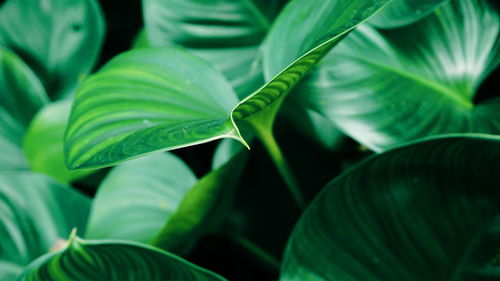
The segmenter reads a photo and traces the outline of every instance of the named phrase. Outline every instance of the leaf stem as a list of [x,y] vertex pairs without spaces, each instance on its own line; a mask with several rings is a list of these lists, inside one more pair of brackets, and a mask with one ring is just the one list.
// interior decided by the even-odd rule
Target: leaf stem
[[260,139],[283,178],[292,196],[301,210],[304,210],[306,206],[305,200],[303,195],[301,192],[293,173],[290,168],[284,156],[271,131],[261,130],[256,128],[257,136]]
[[226,235],[249,252],[251,253],[271,268],[279,272],[281,264],[280,261],[264,249],[247,238],[239,234],[235,234],[231,233]]

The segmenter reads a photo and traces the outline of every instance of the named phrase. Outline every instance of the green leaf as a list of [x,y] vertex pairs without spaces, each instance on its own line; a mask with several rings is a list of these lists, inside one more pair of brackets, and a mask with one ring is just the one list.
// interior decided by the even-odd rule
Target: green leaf
[[104,20],[98,3],[94,0],[45,0],[34,3],[30,0],[7,0],[0,8],[0,44],[12,50],[22,57],[38,75],[41,79],[52,98],[59,98],[72,92],[79,78],[89,73],[97,59],[104,36]]
[[70,113],[71,104],[71,100],[64,100],[47,105],[34,117],[24,136],[23,143],[23,148],[30,167],[34,171],[44,173],[51,176],[58,181],[62,183],[67,183],[83,177],[95,171],[92,170],[84,170],[72,171],[67,168],[65,164],[63,149],[64,130],[65,130]]
[[[48,102],[47,95],[41,83],[37,77],[21,59],[12,52],[8,50],[0,48],[0,109],[11,117],[23,127],[27,126],[36,112]],[[2,119],[7,118],[5,115]]]
[[90,205],[90,201],[86,198],[68,187],[59,185],[46,176],[25,172],[0,174],[0,242],[0,281],[14,281],[23,268],[41,255],[46,253],[61,239],[68,236],[73,226],[84,231]]
[[[319,4],[319,0],[312,1],[298,0],[289,5],[277,21],[278,28],[271,32],[268,42],[275,44],[276,39],[274,34],[286,33],[282,26],[292,20],[301,10],[300,2],[307,3],[308,13],[316,12],[315,7],[321,8],[320,19],[342,18],[341,22],[333,21],[329,29],[322,29],[323,25],[315,24],[306,24],[308,32],[314,35],[315,40],[305,47],[280,45],[283,50],[299,48],[293,55],[301,56],[301,51],[308,52],[299,59],[295,57],[286,57],[283,67],[292,62],[283,72],[235,107],[237,99],[231,87],[221,74],[213,70],[207,63],[176,49],[144,49],[128,52],[115,58],[97,74],[85,81],[78,91],[70,119],[65,145],[69,168],[88,167],[97,167],[108,165],[157,151],[168,150],[201,143],[224,137],[237,139],[244,143],[234,122],[248,121],[260,135],[268,135],[277,111],[286,95],[304,74],[344,35],[384,5],[388,0],[350,2],[343,0],[332,0],[324,3],[341,3],[334,10]],[[322,27],[319,31],[313,29]]]
[[165,46],[172,45],[183,46],[193,53],[210,62],[217,69],[223,72],[235,90],[239,97],[243,98],[258,88],[263,82],[262,73],[258,60],[259,56],[258,51],[261,42],[271,25],[272,21],[285,1],[281,0],[245,0],[241,1],[227,0],[218,1],[192,0],[176,0],[172,1],[150,0],[143,0],[143,10],[148,38],[153,46]]
[[0,160],[0,170],[22,170],[27,168],[27,164],[21,148],[21,142],[24,131],[33,116],[48,100],[44,89],[37,77],[14,53],[0,47],[0,146],[3,154]]
[[372,19],[371,18],[370,23],[378,27],[389,28],[393,28],[413,23],[425,17],[433,12],[437,8],[451,1],[449,0],[395,0]]
[[213,170],[204,176],[188,191],[177,209],[167,221],[159,234],[153,239],[153,244],[166,250],[175,253],[183,255],[189,252],[200,237],[207,234],[220,232],[224,223],[230,214],[233,206],[234,194],[245,165],[247,156],[247,151],[241,149],[240,145],[240,151],[234,150],[225,156],[226,162],[221,166]]
[[500,214],[500,176],[497,171],[500,167],[500,138],[483,135],[470,135],[433,139],[398,148],[368,159],[331,182],[315,200],[299,221],[292,234],[286,252],[280,281],[307,280],[391,281],[498,280],[500,269],[498,261]]
[[228,117],[232,108],[237,102],[237,98],[229,84],[220,73],[216,71],[207,63],[196,57],[178,49],[171,48],[141,49],[125,53],[112,60],[100,72],[86,80],[77,93],[69,124],[65,143],[69,168],[102,166],[112,164],[152,152],[173,149],[205,142],[224,137],[240,139],[239,132]]
[[357,0],[353,1],[341,0],[296,0],[289,3],[275,21],[263,47],[263,55],[264,71],[266,78],[271,80],[237,105],[231,114],[233,119],[237,121],[245,119],[261,134],[269,134],[275,117],[284,99],[292,89],[328,51],[353,29],[372,15],[391,0]]
[[107,176],[101,184],[93,202],[91,213],[85,237],[89,239],[115,239],[130,240],[138,242],[149,243],[175,211],[190,188],[196,183],[197,179],[188,167],[178,158],[172,154],[162,153],[124,163],[114,168]]
[[116,281],[121,280],[162,281],[176,281],[180,280],[201,281],[226,281],[223,277],[188,262],[174,255],[156,248],[138,243],[105,241],[101,242],[93,241],[83,241],[74,236],[66,248],[43,257],[31,264],[24,272],[18,281],[55,280],[71,280],[88,281],[103,280]]
[[468,1],[454,1],[438,10],[432,15],[412,25],[402,28],[380,32],[368,26],[363,26],[348,36],[322,63],[307,82],[310,86],[301,88],[300,99],[309,107],[325,115],[349,135],[370,148],[379,151],[403,142],[437,134],[467,132],[500,134],[500,123],[498,117],[500,102],[498,97],[475,104],[473,100],[475,92],[481,83],[500,62],[500,19],[498,10],[492,8],[487,1],[472,0]]

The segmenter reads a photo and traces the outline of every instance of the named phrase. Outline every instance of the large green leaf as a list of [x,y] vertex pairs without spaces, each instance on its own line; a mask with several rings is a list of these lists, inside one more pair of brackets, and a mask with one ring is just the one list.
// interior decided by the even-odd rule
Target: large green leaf
[[52,98],[57,98],[70,93],[82,75],[87,75],[96,61],[104,36],[104,24],[103,17],[97,2],[93,0],[47,0],[34,2],[30,0],[7,0],[0,8],[0,44],[12,50],[22,57],[41,78]]
[[271,25],[272,21],[285,1],[281,0],[225,0],[221,1],[191,0],[176,0],[172,1],[150,0],[143,0],[143,11],[148,38],[152,46],[178,45],[187,48],[193,53],[209,61],[226,76],[240,97],[245,97],[263,84],[262,72],[257,61],[258,55],[258,47]]
[[462,136],[434,139],[398,148],[368,159],[331,182],[315,200],[296,225],[286,251],[281,280],[356,281],[388,281],[499,280],[500,276],[500,265],[498,261],[498,250],[500,246],[500,174],[500,137],[472,136],[468,137]]
[[395,0],[385,8],[370,21],[370,23],[379,27],[392,28],[412,23],[421,19],[433,12],[437,8],[449,2],[451,0]]
[[74,236],[64,249],[45,256],[36,261],[29,266],[18,280],[23,281],[69,280],[88,281],[102,280],[115,281],[131,280],[152,281],[177,281],[181,280],[200,281],[225,281],[223,277],[190,263],[174,255],[156,248],[138,243],[106,241],[99,242],[95,241],[84,241]]
[[232,118],[237,121],[244,119],[254,126],[262,135],[270,131],[275,117],[284,99],[293,88],[323,56],[349,32],[376,12],[391,0],[305,0],[296,0],[289,3],[277,18],[264,44],[263,53],[264,73],[269,81],[258,90],[238,104],[232,112]]
[[[104,166],[152,152],[177,148],[225,137],[238,139],[244,143],[234,122],[247,121],[262,135],[269,134],[276,113],[286,95],[300,79],[338,40],[390,0],[364,1],[331,0],[324,2],[317,0],[296,0],[289,5],[279,17],[268,39],[269,45],[278,50],[279,60],[272,59],[272,63],[279,62],[277,67],[286,69],[236,106],[237,99],[231,87],[221,74],[215,71],[206,63],[176,49],[141,49],[124,54],[113,60],[97,74],[90,78],[79,88],[71,116],[66,139],[66,151],[70,168]],[[304,31],[309,38],[304,45],[294,39],[288,44],[282,41],[282,34],[292,38],[290,33],[301,24],[305,26]],[[321,24],[314,20],[296,22],[295,16],[304,12],[302,6],[306,7],[306,15],[319,13]],[[335,4],[333,9],[324,3]],[[294,24],[287,28],[290,21]]]
[[101,71],[84,82],[77,93],[69,124],[65,146],[70,168],[109,165],[144,154],[156,151],[172,149],[204,142],[223,137],[241,138],[237,129],[228,117],[232,108],[237,102],[237,98],[227,80],[204,61],[178,49],[170,48],[142,49],[129,52],[119,56],[106,65]]
[[432,15],[410,26],[381,33],[368,26],[364,26],[349,35],[322,63],[299,93],[303,101],[329,118],[348,134],[372,149],[381,150],[402,142],[435,134],[467,132],[499,134],[500,130],[499,114],[500,101],[497,97],[477,104],[473,103],[474,94],[481,83],[500,62],[500,19],[498,11],[482,0],[460,1],[456,0],[438,10]]
[[0,160],[0,170],[10,170],[27,169],[27,164],[21,149],[21,142],[24,131],[33,116],[48,100],[43,87],[36,76],[15,54],[10,51],[0,48],[0,145],[2,153],[2,157]]
[[11,281],[15,279],[25,266],[35,259],[49,251],[60,239],[68,237],[72,228],[75,227],[82,231],[84,231],[90,205],[90,201],[86,198],[68,187],[59,185],[45,176],[27,172],[16,172],[18,173],[0,174],[0,281]]
[[83,177],[94,171],[92,170],[83,170],[73,171],[68,169],[65,163],[63,149],[64,132],[66,127],[70,112],[71,104],[72,100],[66,100],[53,103],[46,106],[36,115],[30,124],[24,136],[23,143],[24,154],[28,160],[30,168],[35,171],[47,174],[62,183],[67,183]]
[[101,184],[94,200],[85,238],[91,239],[120,239],[148,243],[156,236],[164,224],[176,210],[188,190],[198,181],[189,168],[182,161],[172,154],[162,153],[124,163],[114,168],[108,175]]

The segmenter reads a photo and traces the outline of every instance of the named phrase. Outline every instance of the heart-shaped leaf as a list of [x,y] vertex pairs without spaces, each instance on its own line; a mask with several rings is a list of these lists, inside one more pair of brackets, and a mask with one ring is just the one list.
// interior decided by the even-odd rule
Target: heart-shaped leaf
[[498,260],[500,216],[500,174],[500,138],[481,135],[470,135],[433,139],[398,148],[368,159],[332,181],[315,200],[296,225],[286,251],[281,280],[321,280],[380,281],[496,280],[500,277]]
[[7,0],[0,8],[0,44],[16,52],[38,74],[52,98],[58,98],[71,93],[80,77],[89,73],[97,59],[104,36],[104,20],[97,1],[93,0],[47,0],[34,2],[30,0]]
[[68,236],[72,228],[76,227],[80,230],[84,231],[90,205],[90,201],[86,198],[68,187],[57,184],[48,177],[28,172],[15,172],[17,173],[0,174],[0,281],[12,281],[20,274],[22,268],[38,257],[48,252],[61,239]]
[[224,137],[241,138],[237,129],[228,117],[232,108],[237,102],[237,98],[227,80],[204,61],[179,49],[169,48],[141,49],[129,52],[119,56],[106,65],[101,71],[84,82],[77,94],[70,118],[65,145],[69,168],[92,167],[112,164],[155,151],[167,150],[205,142]]
[[114,168],[107,176],[101,184],[94,200],[85,237],[89,239],[117,239],[148,243],[156,236],[169,217],[174,213],[189,189],[196,183],[197,179],[191,171],[182,161],[172,154],[162,153],[124,163]]
[[134,280],[149,281],[176,281],[180,280],[201,281],[226,281],[223,277],[192,264],[174,255],[156,248],[138,243],[106,241],[99,242],[95,241],[84,241],[74,236],[64,249],[42,257],[28,267],[18,281],[74,280],[85,281],[105,280],[112,281]]
[[84,170],[72,171],[68,169],[65,163],[63,149],[63,145],[64,133],[70,113],[71,104],[72,100],[65,100],[53,103],[46,106],[36,115],[30,124],[24,136],[23,143],[23,147],[24,153],[29,162],[30,168],[35,171],[47,174],[62,183],[67,183],[83,177],[93,172],[93,170]]
[[417,21],[432,13],[437,8],[449,2],[451,0],[395,0],[370,20],[370,23],[379,27],[392,28],[409,24]]
[[235,90],[239,97],[245,97],[263,84],[262,72],[257,61],[259,45],[270,27],[273,20],[280,10],[284,0],[246,0],[242,1],[226,0],[214,2],[209,2],[202,0],[176,0],[172,1],[150,0],[143,0],[143,10],[148,38],[152,46],[161,46],[176,45],[185,47],[191,52],[210,62],[226,76]]
[[[296,0],[287,6],[278,19],[268,40],[270,46],[277,49],[280,45],[284,55],[280,51],[279,60],[272,59],[271,66],[286,69],[257,91],[236,106],[236,96],[224,77],[202,61],[176,49],[139,49],[122,55],[113,60],[97,74],[90,78],[80,87],[76,97],[67,132],[66,145],[67,158],[70,168],[104,166],[156,151],[173,149],[225,137],[234,138],[245,143],[234,123],[246,119],[261,135],[269,135],[275,115],[286,95],[298,81],[340,38],[382,7],[390,0],[364,1],[331,0],[324,2],[317,0]],[[305,13],[302,6],[306,7],[306,15],[318,13],[323,23],[315,21],[305,21],[303,31],[308,39],[304,45],[293,38],[291,44],[276,41],[283,40],[283,34],[290,35],[299,24],[294,18]],[[290,21],[294,24],[287,28]]]
[[477,104],[473,103],[474,94],[479,85],[500,62],[500,19],[498,11],[490,6],[488,1],[472,0],[468,1],[453,1],[425,19],[404,28],[380,32],[366,25],[349,35],[322,63],[307,82],[307,87],[301,87],[300,97],[308,106],[317,110],[336,123],[340,128],[360,142],[375,150],[382,150],[402,142],[435,134],[468,132],[500,134],[499,110],[500,101],[497,97]]

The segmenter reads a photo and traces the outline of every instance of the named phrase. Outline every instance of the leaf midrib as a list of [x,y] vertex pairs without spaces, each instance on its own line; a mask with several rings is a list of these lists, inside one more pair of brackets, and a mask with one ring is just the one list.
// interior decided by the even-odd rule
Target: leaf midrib
[[352,55],[345,55],[345,57],[360,61],[370,65],[387,71],[414,81],[430,89],[440,93],[446,97],[454,101],[460,105],[468,109],[474,108],[474,104],[469,100],[468,100],[461,95],[457,95],[457,93],[450,89],[441,85],[435,81],[426,78],[404,70],[400,69],[363,57],[356,56]]

